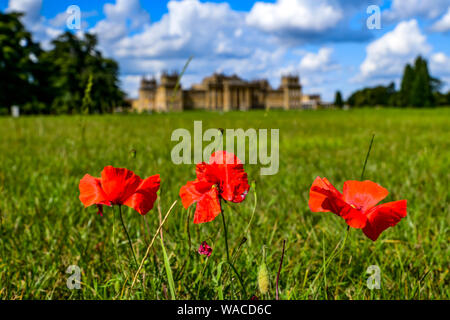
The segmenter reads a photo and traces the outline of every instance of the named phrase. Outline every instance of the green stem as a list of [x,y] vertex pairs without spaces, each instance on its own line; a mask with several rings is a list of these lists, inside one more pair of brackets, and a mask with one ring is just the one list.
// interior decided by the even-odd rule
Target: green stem
[[244,285],[243,280],[239,274],[235,267],[231,261],[228,262],[228,263],[233,271],[236,275],[242,288],[244,292],[245,297],[247,297],[247,294],[246,289]]
[[247,235],[248,233],[252,222],[256,211],[257,203],[256,183],[252,183],[252,187],[254,194],[254,205],[251,217],[244,234]]
[[129,246],[133,255],[136,267],[138,265],[137,259],[132,245],[132,242],[127,229],[126,227],[123,219],[121,205],[119,205],[119,213],[122,225],[125,232],[128,240]]
[[225,242],[227,258],[227,262],[228,264],[236,275],[244,292],[245,296],[247,296],[246,288],[245,287],[242,279],[235,267],[230,259],[229,251],[228,240],[227,230],[226,221],[223,209],[221,209],[221,213],[224,230],[225,238]]
[[362,171],[361,175],[361,179],[360,180],[362,181],[364,177],[366,166],[368,160],[372,147],[374,140],[375,134],[373,134],[372,137],[367,154],[365,160]]
[[226,249],[227,259],[228,263],[230,261],[229,252],[228,242],[227,235],[227,229],[225,217],[223,209],[221,209],[221,213],[223,225],[224,231],[225,243]]
[[[116,261],[119,262],[119,256],[117,251],[116,240],[116,236],[115,227],[116,223],[115,212],[113,208],[113,232],[112,237],[113,239],[114,253],[116,257]],[[123,269],[122,265],[120,262],[121,269]]]
[[[343,254],[343,249],[340,252],[339,258],[338,269],[338,278],[340,275],[341,266]],[[342,245],[342,249],[343,248],[345,247],[346,241],[348,237],[349,234],[350,226],[348,226],[347,229],[346,235],[344,239],[344,241]]]
[[206,260],[204,266],[200,275],[198,279],[199,283],[197,288],[197,299],[198,299],[200,291],[201,286],[203,282],[203,275],[207,267],[207,266],[209,259],[210,258],[206,258]]

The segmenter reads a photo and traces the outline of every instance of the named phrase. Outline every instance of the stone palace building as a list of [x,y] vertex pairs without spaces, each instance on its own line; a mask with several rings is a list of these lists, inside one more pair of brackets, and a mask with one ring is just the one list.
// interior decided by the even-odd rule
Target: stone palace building
[[138,112],[148,112],[155,111],[160,112],[190,110],[196,109],[224,111],[258,109],[316,109],[321,103],[319,95],[303,95],[299,77],[290,75],[281,77],[281,86],[277,89],[272,89],[268,81],[264,80],[245,81],[236,75],[228,76],[221,74],[217,74],[204,78],[200,84],[194,84],[189,90],[184,90],[180,87],[176,88],[179,75],[175,73],[173,74],[163,73],[158,84],[155,78],[150,79],[142,78],[140,86],[138,99],[132,101],[132,109]]

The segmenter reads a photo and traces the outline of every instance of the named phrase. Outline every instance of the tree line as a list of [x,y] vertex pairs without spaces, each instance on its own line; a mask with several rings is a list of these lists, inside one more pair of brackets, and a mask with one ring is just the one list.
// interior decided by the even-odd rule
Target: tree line
[[119,87],[119,67],[117,62],[109,58],[105,58],[97,48],[97,37],[92,34],[86,34],[81,38],[69,32],[65,32],[52,41],[50,50],[44,50],[39,43],[33,41],[31,34],[20,21],[22,13],[10,13],[6,14],[0,12],[0,114],[8,114],[13,105],[21,106],[21,113],[30,114],[61,114],[100,113],[111,112],[113,108],[123,105],[125,94]]
[[[392,82],[387,86],[380,85],[372,88],[364,88],[353,93],[349,97],[346,102],[351,107],[380,106],[403,107],[423,107],[450,106],[450,90],[446,94],[440,92],[443,83],[438,79],[431,76],[428,69],[427,60],[418,55],[413,65],[408,64],[405,66],[399,90],[396,90],[394,82]],[[341,92],[336,91],[334,106],[343,107],[344,103]]]

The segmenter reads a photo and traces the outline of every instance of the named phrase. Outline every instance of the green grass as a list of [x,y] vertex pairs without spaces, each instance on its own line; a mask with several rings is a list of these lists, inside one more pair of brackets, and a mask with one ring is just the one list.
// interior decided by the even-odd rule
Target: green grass
[[[264,246],[270,279],[269,299],[275,298],[275,281],[282,249],[282,241],[286,239],[286,251],[279,283],[282,299],[449,299],[449,227],[450,109],[424,110],[365,109],[352,111],[233,112],[227,114],[196,112],[150,115],[122,115],[78,117],[48,117],[0,118],[0,298],[5,299],[170,299],[171,295],[161,241],[157,238],[135,286],[129,291],[136,267],[116,209],[106,208],[103,217],[97,215],[95,207],[84,209],[78,198],[78,182],[87,173],[98,176],[105,165],[127,167],[142,177],[160,173],[162,181],[159,201],[162,217],[178,197],[180,187],[195,177],[195,165],[173,165],[170,159],[170,152],[175,143],[170,141],[171,132],[178,127],[193,130],[193,120],[203,120],[203,128],[280,128],[280,170],[276,176],[260,176],[258,166],[245,165],[249,178],[256,183],[257,207],[245,242],[235,259],[234,265],[242,277],[248,296],[244,295],[239,282],[227,264],[221,217],[208,224],[194,226],[192,215],[178,202],[163,228],[164,244],[173,277],[174,295],[179,299],[246,299],[258,292],[257,274]],[[408,216],[395,227],[386,230],[375,243],[365,237],[360,230],[351,229],[340,260],[336,257],[314,283],[316,276],[335,247],[345,237],[346,223],[332,213],[311,213],[307,205],[309,189],[316,175],[325,176],[341,190],[344,180],[359,179],[372,133],[377,134],[366,169],[365,178],[379,183],[391,192],[385,201],[408,199]],[[124,206],[123,214],[139,262],[160,223],[156,206],[145,218]],[[243,203],[225,207],[230,250],[236,248],[241,241],[253,212],[255,196],[253,189]],[[75,264],[82,269],[81,290],[68,290],[66,268]],[[381,268],[381,290],[368,290],[366,270],[372,264]],[[208,260],[196,252],[203,239],[214,248],[213,254]]]

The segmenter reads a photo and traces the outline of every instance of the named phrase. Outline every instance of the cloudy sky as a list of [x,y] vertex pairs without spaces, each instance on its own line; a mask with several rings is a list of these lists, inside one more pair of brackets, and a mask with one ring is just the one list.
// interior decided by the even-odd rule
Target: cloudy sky
[[[264,1],[226,0],[115,0],[103,1],[81,0],[0,0],[0,10],[4,12],[15,11],[26,12],[23,21],[35,38],[48,48],[51,39],[67,29],[67,7],[77,5],[81,11],[81,27],[78,33],[93,32],[98,34],[101,49],[105,55],[116,59],[120,65],[122,87],[132,97],[136,96],[140,78],[144,75],[157,75],[163,70],[181,70],[189,56],[194,57],[182,82],[187,87],[213,72],[236,73],[247,79],[268,78],[273,86],[278,86],[280,75],[288,73],[299,74],[306,93],[320,93],[325,100],[332,101],[335,90],[341,90],[346,97],[357,88],[395,81],[398,85],[404,65],[420,54],[426,57],[432,74],[447,82],[446,89],[450,87],[450,0],[394,0],[390,1],[376,0],[369,1],[353,0],[270,0]],[[381,11],[381,28],[369,30],[367,20],[370,16],[367,11],[369,5],[378,5]]]

